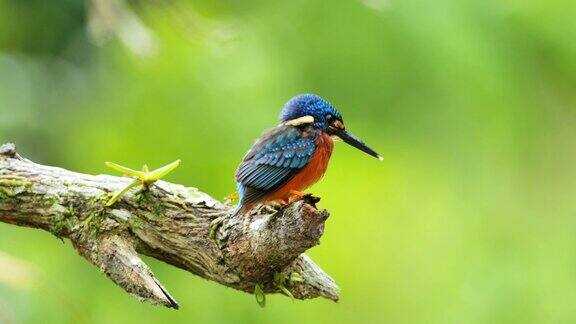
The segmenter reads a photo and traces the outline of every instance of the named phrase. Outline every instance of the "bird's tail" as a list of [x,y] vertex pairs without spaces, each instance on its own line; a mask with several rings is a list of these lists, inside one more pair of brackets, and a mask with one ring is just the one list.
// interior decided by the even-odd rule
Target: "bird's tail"
[[246,207],[248,207],[244,202],[244,195],[245,189],[243,185],[239,182],[237,184],[238,202],[238,206],[234,209],[230,215],[230,217],[235,217],[242,214],[246,211]]
[[235,209],[234,209],[230,215],[230,217],[235,217],[243,213],[244,211],[244,205],[240,202]]

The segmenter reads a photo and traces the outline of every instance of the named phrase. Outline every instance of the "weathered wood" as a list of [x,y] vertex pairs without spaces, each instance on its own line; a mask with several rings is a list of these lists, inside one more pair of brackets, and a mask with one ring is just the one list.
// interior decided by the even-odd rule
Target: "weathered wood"
[[[130,191],[111,207],[105,207],[105,203],[112,193],[124,187],[132,180],[128,178],[99,175],[95,176],[71,172],[63,169],[36,164],[19,156],[11,143],[0,147],[0,222],[46,230],[59,237],[70,239],[79,254],[98,267],[112,280],[129,293],[147,302],[178,308],[176,301],[159,282],[145,263],[139,258],[138,253],[147,255],[226,286],[253,294],[256,284],[260,285],[265,293],[279,293],[281,284],[297,299],[323,297],[336,301],[339,297],[338,288],[334,281],[309,258],[302,253],[319,243],[329,213],[316,210],[312,201],[297,201],[279,212],[266,206],[243,216],[229,217],[231,206],[221,203],[197,189],[158,180],[147,192],[137,188]],[[209,236],[211,221],[226,215],[216,234],[216,241]]]

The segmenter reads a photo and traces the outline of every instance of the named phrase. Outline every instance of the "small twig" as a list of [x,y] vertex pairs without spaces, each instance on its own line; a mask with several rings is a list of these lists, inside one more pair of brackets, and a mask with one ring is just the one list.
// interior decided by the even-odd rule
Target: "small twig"
[[112,162],[105,162],[105,165],[114,170],[121,172],[130,177],[134,178],[135,180],[118,192],[114,194],[106,204],[107,207],[111,206],[123,196],[127,192],[132,188],[141,184],[144,190],[148,190],[149,186],[163,177],[178,167],[180,163],[180,159],[165,166],[150,172],[146,164],[143,166],[142,171],[137,171]]

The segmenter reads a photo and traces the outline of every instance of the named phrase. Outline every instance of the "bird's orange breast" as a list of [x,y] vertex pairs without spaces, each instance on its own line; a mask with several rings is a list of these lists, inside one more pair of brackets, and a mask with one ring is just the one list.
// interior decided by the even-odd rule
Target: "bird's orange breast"
[[267,197],[267,201],[283,199],[290,197],[292,191],[303,191],[311,186],[321,179],[326,172],[333,148],[333,139],[327,134],[323,133],[316,141],[317,148],[309,163],[296,175],[284,185]]

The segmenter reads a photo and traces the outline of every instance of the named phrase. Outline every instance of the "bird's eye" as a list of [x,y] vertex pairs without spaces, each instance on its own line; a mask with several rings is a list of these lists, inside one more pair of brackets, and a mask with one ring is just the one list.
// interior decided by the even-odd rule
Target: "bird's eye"
[[327,115],[326,116],[326,120],[331,121],[331,119],[334,117],[330,114],[329,114]]
[[335,120],[331,123],[331,126],[336,129],[345,129],[345,127],[342,121],[337,119]]

